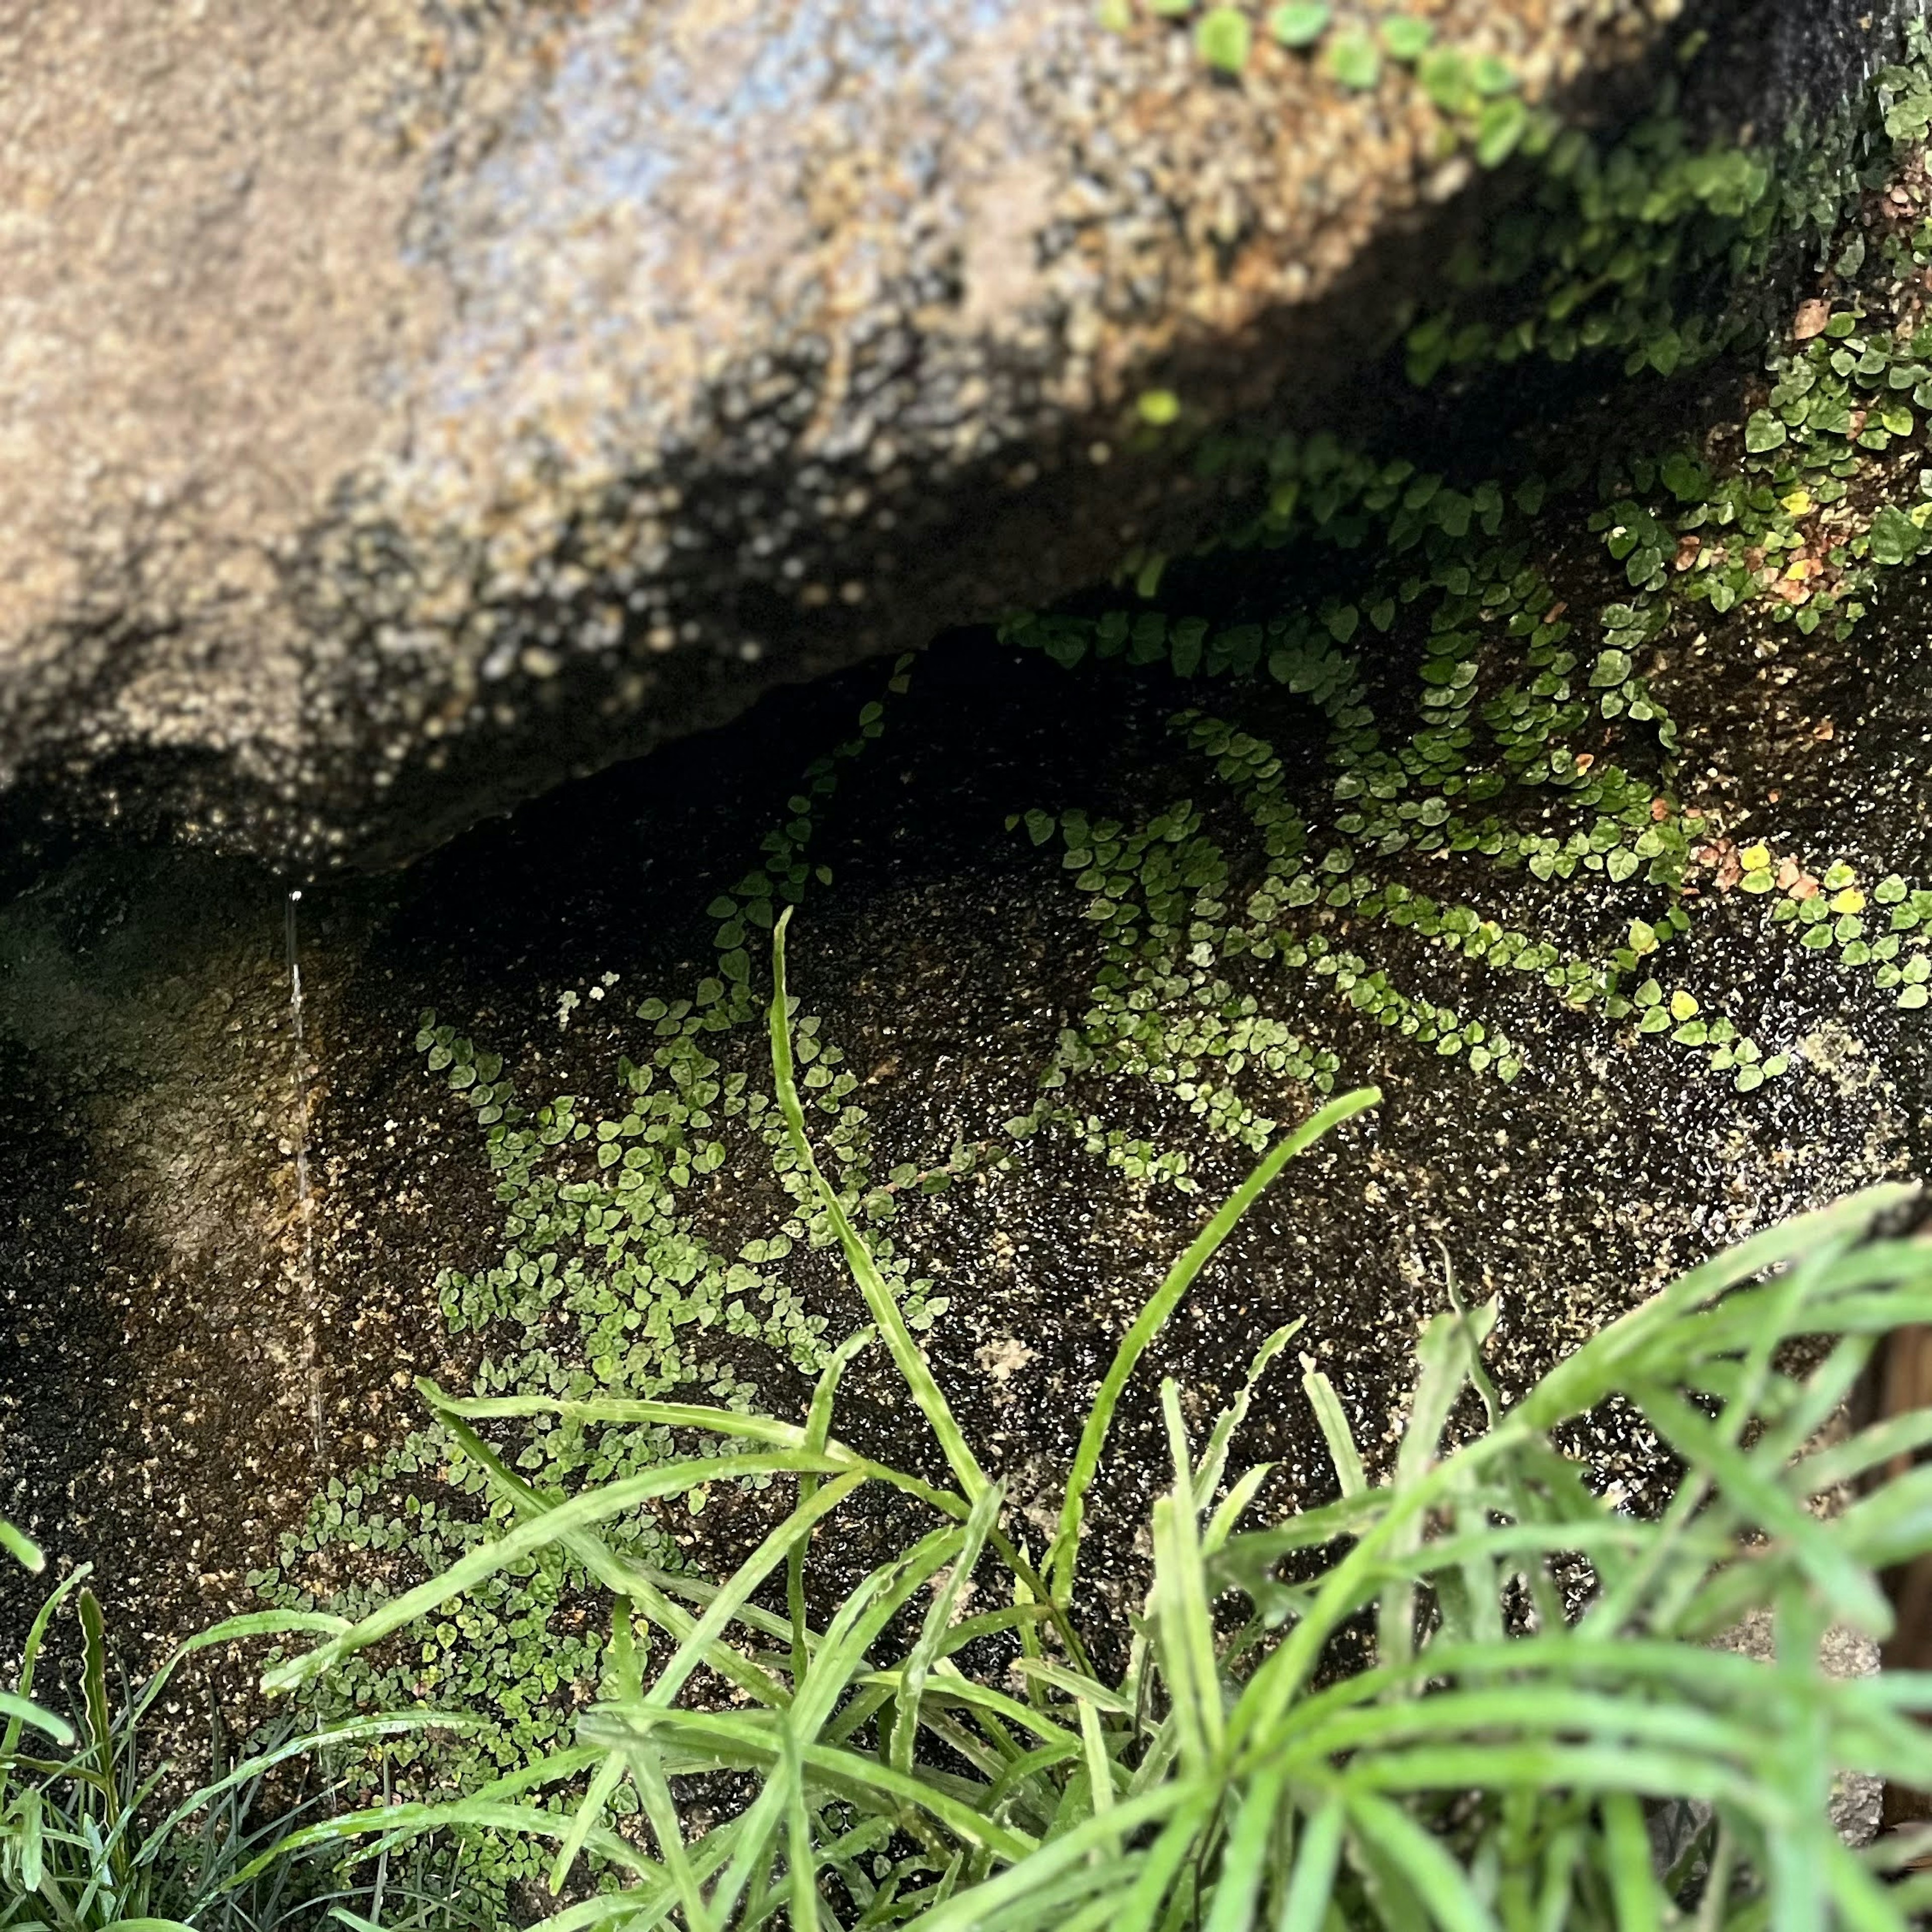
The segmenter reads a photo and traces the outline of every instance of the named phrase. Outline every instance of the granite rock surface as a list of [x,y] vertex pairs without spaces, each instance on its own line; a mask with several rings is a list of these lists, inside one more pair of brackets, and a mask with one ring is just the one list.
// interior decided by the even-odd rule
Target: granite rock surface
[[[556,781],[734,714],[759,692],[1097,579],[1143,544],[1181,540],[1207,512],[1177,439],[1142,433],[1138,399],[1172,387],[1203,423],[1263,404],[1312,420],[1400,325],[1475,172],[1400,65],[1357,91],[1260,30],[1239,79],[1216,74],[1181,23],[1144,14],[1109,32],[1084,0],[923,8],[897,0],[0,0],[0,782],[30,810],[184,836],[292,866],[398,862]],[[1684,32],[1678,0],[1444,0],[1421,6],[1442,42],[1505,60],[1527,99],[1576,100]],[[1869,56],[1868,16],[1834,4],[1717,6],[1754,56],[1737,87],[1790,93]]]

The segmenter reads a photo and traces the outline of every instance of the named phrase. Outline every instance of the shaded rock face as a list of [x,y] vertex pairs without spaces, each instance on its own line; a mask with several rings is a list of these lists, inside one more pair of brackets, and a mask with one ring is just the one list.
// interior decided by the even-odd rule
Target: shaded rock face
[[[1093,580],[1150,542],[1172,544],[1204,507],[1184,460],[1136,428],[1135,400],[1150,382],[1177,383],[1202,424],[1268,399],[1306,420],[1328,406],[1433,271],[1469,164],[1407,73],[1353,93],[1262,34],[1239,82],[1216,79],[1170,22],[1101,32],[1085,0],[928,10],[874,0],[448,6],[416,0],[290,6],[255,0],[18,0],[0,8],[9,107],[0,154],[0,783],[80,820],[122,819],[297,864],[401,859],[559,778],[730,715],[773,680],[795,680]],[[1502,57],[1530,100],[1574,94],[1660,41],[1678,8],[1580,0],[1456,0],[1429,10],[1442,42]],[[1885,9],[1772,4],[1711,10],[1723,46],[1708,91],[1776,112],[1882,51]]]
[[[0,1384],[0,1504],[67,1562],[88,1557],[126,1640],[146,1648],[259,1600],[251,1579],[276,1568],[289,1588],[414,1580],[419,1552],[380,1558],[346,1541],[433,1492],[440,1451],[400,1473],[392,1459],[424,1420],[412,1375],[456,1389],[536,1387],[608,1354],[599,1297],[640,1316],[618,1386],[746,1394],[790,1416],[808,1395],[812,1342],[700,1318],[700,1288],[624,1274],[578,1232],[542,1238],[570,1282],[517,1306],[519,1235],[473,1101],[416,1044],[424,1006],[500,1064],[527,1119],[565,1095],[586,1126],[626,1114],[622,1058],[646,1062],[664,1037],[645,1002],[692,998],[716,964],[711,901],[743,872],[805,770],[883,690],[863,670],[766,703],[732,729],[564,791],[399,878],[310,889],[301,907],[307,1050],[293,1052],[280,891],[255,867],[201,859],[82,860],[0,917],[0,1032],[10,1053],[0,1268],[11,1348]],[[1036,1106],[1064,1029],[1081,1023],[1100,962],[1072,875],[1005,818],[1033,807],[1152,809],[1214,788],[1166,728],[1190,691],[1159,675],[1066,672],[973,634],[937,646],[818,818],[812,853],[831,870],[794,921],[792,984],[854,1085],[863,1172],[898,1204],[877,1222],[933,1316],[924,1345],[976,1444],[1024,1509],[1049,1502],[1111,1348],[1166,1267],[1251,1161],[1172,1095],[1124,1078],[1090,1084],[1082,1098],[1190,1162],[1199,1195],[1128,1175],[1056,1124],[1015,1143],[1005,1124]],[[1682,1050],[1574,1011],[1540,985],[1485,991],[1480,975],[1398,946],[1378,963],[1508,1030],[1526,1063],[1511,1085],[1372,1023],[1317,976],[1269,977],[1261,1010],[1334,1057],[1336,1083],[1380,1082],[1383,1106],[1294,1166],[1183,1306],[1130,1392],[1100,1495],[1095,1586],[1117,1610],[1135,1600],[1134,1531],[1162,1474],[1159,1378],[1174,1374],[1204,1428],[1268,1333],[1287,1321],[1335,1379],[1373,1463],[1410,1386],[1413,1336],[1455,1281],[1502,1306],[1493,1364],[1506,1392],[1715,1246],[1868,1181],[1921,1170],[1928,1133],[1924,1018],[1753,922],[1754,905],[1732,898],[1700,922],[1696,984],[1749,1010],[1795,1069],[1748,1095],[1698,1071]],[[1745,790],[1799,795],[1809,834],[1930,866],[1919,742],[1932,726],[1932,688],[1906,626],[1886,628],[1855,674],[1826,650],[1785,657],[1774,708],[1754,718],[1751,670],[1719,680],[1688,644],[1659,670],[1711,770]],[[790,1212],[762,1138],[720,1115],[724,1163],[685,1191],[677,1237],[724,1268]],[[1333,1478],[1288,1370],[1240,1436],[1238,1460],[1276,1461],[1270,1511],[1324,1498]],[[852,1371],[841,1430],[872,1450],[922,1467],[934,1453],[880,1360]],[[832,1256],[804,1250],[754,1271],[841,1336],[863,1313]],[[664,1549],[720,1563],[764,1518],[722,1495],[701,1520],[666,1520]],[[1656,1446],[1607,1418],[1576,1444],[1599,1478],[1648,1494]],[[756,1020],[704,1040],[722,1070],[770,1089]],[[610,1178],[567,1133],[538,1172],[573,1186]],[[311,1123],[312,1249],[296,1185],[297,1065]],[[1305,1088],[1256,1072],[1245,1090],[1291,1120],[1314,1103]],[[945,1168],[965,1146],[982,1162],[936,1194],[907,1179]],[[1544,896],[1526,880],[1490,903],[1528,922]],[[857,1526],[851,1560],[863,1568],[892,1526]],[[9,1624],[25,1622],[32,1586],[5,1579]],[[721,810],[698,782],[724,772],[740,804]],[[680,1352],[673,1368],[649,1336],[661,1319]],[[358,1486],[353,1508],[322,1499],[329,1480]]]

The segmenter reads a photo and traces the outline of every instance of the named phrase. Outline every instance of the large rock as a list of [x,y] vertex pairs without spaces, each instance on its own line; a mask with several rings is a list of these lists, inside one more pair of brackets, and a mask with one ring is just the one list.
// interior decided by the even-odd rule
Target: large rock
[[[1201,422],[1288,388],[1290,410],[1322,404],[1438,268],[1415,218],[1451,200],[1470,172],[1411,75],[1390,63],[1378,88],[1353,93],[1262,32],[1238,82],[1213,74],[1183,24],[1150,17],[1104,32],[1086,0],[928,9],[892,0],[555,0],[454,8],[425,0],[0,0],[0,782],[83,817],[118,817],[294,862],[401,858],[558,777],[732,714],[759,691],[1097,578],[1186,510],[1185,465],[1127,433],[1148,384],[1177,382]],[[1448,0],[1424,6],[1443,42],[1504,56],[1532,100],[1619,69],[1676,20],[1677,0]],[[1870,57],[1872,7],[1718,4],[1794,74]]]

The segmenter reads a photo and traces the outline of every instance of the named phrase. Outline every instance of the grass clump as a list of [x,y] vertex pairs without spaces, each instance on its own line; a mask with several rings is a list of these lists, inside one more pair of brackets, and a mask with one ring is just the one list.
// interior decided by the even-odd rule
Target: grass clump
[[[1152,1514],[1152,1583],[1119,1662],[1109,1664],[1079,1587],[1085,1502],[1121,1391],[1154,1335],[1250,1204],[1299,1149],[1379,1097],[1370,1089],[1339,1097],[1277,1146],[1191,1245],[1123,1341],[1097,1396],[1044,1549],[975,1456],[854,1221],[816,1159],[796,1082],[780,921],[770,1022],[774,1087],[790,1148],[872,1317],[825,1366],[803,1422],[668,1400],[528,1394],[458,1400],[428,1390],[453,1440],[512,1520],[450,1567],[268,1673],[271,1689],[313,1682],[500,1576],[556,1564],[605,1593],[609,1630],[601,1690],[566,1746],[457,1799],[374,1808],[294,1832],[282,1854],[357,1839],[386,1852],[425,1833],[529,1835],[545,1845],[552,1888],[579,1894],[545,1922],[556,1932],[596,1926],[969,1928],[1446,1928],[1906,1927],[1932,1884],[1884,1882],[1887,1855],[1846,1849],[1827,1815],[1840,1769],[1932,1785],[1932,1683],[1909,1676],[1834,1682],[1816,1661],[1831,1624],[1883,1634],[1892,1615],[1876,1572],[1932,1547],[1932,1469],[1918,1468],[1828,1516],[1814,1503],[1932,1440],[1932,1417],[1915,1414],[1819,1447],[1883,1334],[1932,1317],[1932,1245],[1872,1235],[1908,1190],[1883,1187],[1760,1235],[1696,1269],[1610,1328],[1504,1410],[1484,1365],[1494,1310],[1452,1302],[1424,1331],[1406,1426],[1390,1467],[1372,1472],[1321,1368],[1306,1360],[1301,1385],[1330,1448],[1338,1499],[1279,1523],[1262,1522],[1268,1468],[1234,1471],[1236,1432],[1292,1331],[1270,1338],[1236,1402],[1196,1442],[1172,1382],[1162,1388],[1173,1481]],[[608,1530],[658,1500],[750,1474],[794,1486],[795,1506],[730,1577],[680,1576],[636,1560]],[[1673,1503],[1648,1520],[1592,1492],[1561,1432],[1614,1399],[1636,1411],[1684,1470]],[[944,1480],[881,1465],[833,1432],[842,1372],[881,1338],[944,1457]],[[610,1436],[666,1430],[713,1446],[564,1495],[517,1474],[514,1429],[562,1419]],[[822,1616],[811,1584],[842,1508],[870,1489],[912,1514],[903,1546]],[[720,1772],[745,1779],[743,1803],[688,1838],[676,1780]],[[1706,1647],[1752,1611],[1772,1619],[1777,1660],[1765,1664]],[[1370,1630],[1372,1664],[1340,1646]],[[1800,1370],[1786,1345],[1817,1337]]]
[[[382,1913],[390,1932],[430,1924],[448,1932],[467,1924],[446,1887],[428,1896],[406,1861],[362,1879],[331,1874],[323,1860],[288,1854],[286,1841],[304,1816],[321,1811],[334,1794],[313,1774],[326,1753],[426,1726],[424,1713],[382,1714],[318,1733],[284,1725],[257,1738],[247,1754],[236,1754],[215,1720],[209,1776],[185,1793],[171,1786],[172,1763],[154,1754],[151,1736],[180,1666],[194,1653],[248,1639],[333,1633],[347,1626],[339,1617],[268,1611],[227,1619],[187,1641],[139,1686],[118,1683],[111,1664],[105,1622],[83,1565],[71,1570],[46,1599],[26,1636],[14,1689],[0,1691],[0,1927],[5,1932],[266,1932],[334,1921],[355,1928],[358,1904]],[[36,1685],[58,1613],[70,1606],[80,1640],[69,1715],[54,1709]],[[39,1550],[14,1531],[5,1546],[34,1572],[45,1567]]]

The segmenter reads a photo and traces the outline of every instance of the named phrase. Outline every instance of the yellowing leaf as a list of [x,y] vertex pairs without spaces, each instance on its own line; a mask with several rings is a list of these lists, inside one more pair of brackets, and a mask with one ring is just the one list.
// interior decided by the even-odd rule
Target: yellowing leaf
[[1700,1004],[1694,995],[1680,988],[1672,994],[1670,1002],[1670,1011],[1672,1019],[1680,1023],[1692,1019],[1700,1010]]
[[1867,898],[1863,891],[1854,886],[1842,890],[1833,897],[1830,902],[1832,910],[1840,914],[1855,914],[1862,911],[1867,904]]
[[1760,842],[1743,849],[1738,855],[1740,865],[1748,872],[1768,869],[1771,862],[1771,854],[1768,846]]

